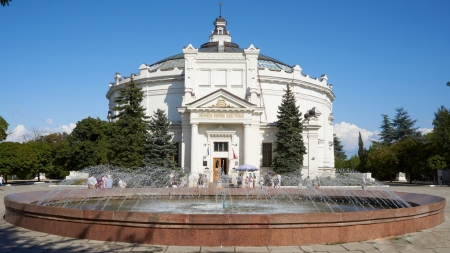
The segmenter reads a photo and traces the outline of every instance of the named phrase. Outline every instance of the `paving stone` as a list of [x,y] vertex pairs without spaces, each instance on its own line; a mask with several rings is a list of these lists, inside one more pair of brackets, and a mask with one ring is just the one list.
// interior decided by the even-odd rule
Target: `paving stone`
[[[269,247],[234,247],[235,252],[270,252],[268,248]],[[203,249],[202,247],[202,251],[203,253]],[[277,252],[281,252],[283,251],[279,251]]]
[[[235,252],[234,247],[201,247],[201,251],[199,252],[225,252]],[[241,251],[243,252],[247,252],[249,251]],[[168,251],[170,249],[170,245],[169,247]],[[251,251],[249,252],[254,252],[255,251]]]
[[310,246],[300,246],[301,249],[305,252],[314,252],[314,249]]
[[8,253],[10,252],[13,253],[42,253],[47,252],[47,250],[43,250],[29,249],[14,249],[16,250],[8,251]]
[[370,244],[366,243],[352,242],[354,243],[344,243],[340,245],[350,251],[353,251],[357,250],[361,251],[370,250],[375,250],[377,249]]
[[102,246],[95,250],[100,251],[107,251],[111,252],[122,251],[126,251],[130,252],[134,247],[134,244],[103,244]]
[[401,252],[410,253],[435,253],[435,251],[429,249],[417,248],[411,248],[403,250],[399,251]]
[[200,252],[201,247],[199,246],[168,246],[168,249],[167,247],[166,252]]
[[[305,252],[300,247],[296,246],[290,246],[278,247],[274,247],[270,246],[269,248],[268,246],[269,252]],[[236,252],[239,252],[237,249]]]
[[313,251],[318,252],[323,251],[326,252],[344,252],[348,250],[340,245],[316,245],[311,247],[315,250]]
[[433,249],[434,252],[439,253],[449,253],[450,251],[450,247],[446,247],[448,248],[437,248]]
[[135,245],[135,246],[132,250],[132,252],[149,252],[147,251],[156,252],[165,252],[168,246],[159,245],[155,245],[139,244],[140,245]]

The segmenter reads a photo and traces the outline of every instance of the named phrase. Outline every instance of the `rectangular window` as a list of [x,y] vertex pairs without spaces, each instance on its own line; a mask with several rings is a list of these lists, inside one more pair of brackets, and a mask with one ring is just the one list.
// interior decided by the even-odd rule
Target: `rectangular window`
[[203,70],[199,70],[198,74],[198,78],[197,82],[198,82],[200,86],[210,86],[210,70],[206,70],[202,69]]
[[218,152],[223,151],[228,151],[228,142],[214,142],[214,151],[220,151]]
[[241,87],[242,85],[242,77],[243,75],[242,70],[233,70],[232,73],[232,83],[231,85],[237,88]]
[[263,143],[262,146],[262,166],[264,167],[268,167],[271,165],[272,161],[272,143]]
[[225,70],[217,70],[216,73],[216,87],[226,87],[227,83],[227,78],[226,80],[227,75],[227,71]]

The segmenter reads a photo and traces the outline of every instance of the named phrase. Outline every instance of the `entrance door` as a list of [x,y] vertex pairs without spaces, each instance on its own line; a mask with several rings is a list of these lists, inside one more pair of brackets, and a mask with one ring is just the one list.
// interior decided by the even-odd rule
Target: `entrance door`
[[213,158],[213,181],[216,182],[220,177],[223,174],[227,175],[228,173],[228,159],[226,158]]

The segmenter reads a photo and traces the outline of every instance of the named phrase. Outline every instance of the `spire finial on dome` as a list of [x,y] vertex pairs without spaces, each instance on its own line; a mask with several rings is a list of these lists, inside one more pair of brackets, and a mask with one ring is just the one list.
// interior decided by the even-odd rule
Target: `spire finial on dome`
[[218,4],[220,8],[220,13],[219,17],[223,17],[221,15],[221,8],[223,4],[221,3],[223,2],[219,2]]

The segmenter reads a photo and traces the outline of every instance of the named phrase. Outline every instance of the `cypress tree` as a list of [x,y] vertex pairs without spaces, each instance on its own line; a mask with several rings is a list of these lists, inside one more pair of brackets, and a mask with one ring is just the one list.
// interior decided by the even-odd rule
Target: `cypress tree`
[[366,169],[367,163],[367,151],[364,147],[364,145],[361,134],[359,131],[358,148],[358,155],[360,159],[360,163],[358,167],[358,170],[361,172],[366,172],[367,168]]
[[110,143],[110,153],[109,158],[111,164],[125,168],[135,168],[142,167],[145,151],[145,141],[146,127],[148,116],[145,115],[145,110],[141,104],[144,95],[141,88],[137,87],[132,77],[131,78],[130,82],[120,88],[118,97],[114,100],[117,105],[112,109],[118,113],[112,117],[113,121]]
[[168,118],[165,113],[164,110],[158,109],[151,118],[147,126],[146,141],[146,146],[145,144],[146,151],[144,159],[144,165],[151,167],[162,167],[172,169],[176,166],[173,156],[176,155],[176,149],[175,145],[171,142],[172,136],[169,132],[169,126],[170,124]]
[[288,84],[285,93],[283,96],[282,102],[280,106],[278,106],[278,120],[276,123],[278,130],[276,134],[277,140],[275,143],[275,147],[274,151],[275,153],[272,167],[276,173],[284,174],[293,172],[301,169],[303,162],[303,155],[306,154],[306,149],[303,141],[302,134],[303,126],[301,120],[301,114],[297,105],[296,107],[296,100]]

